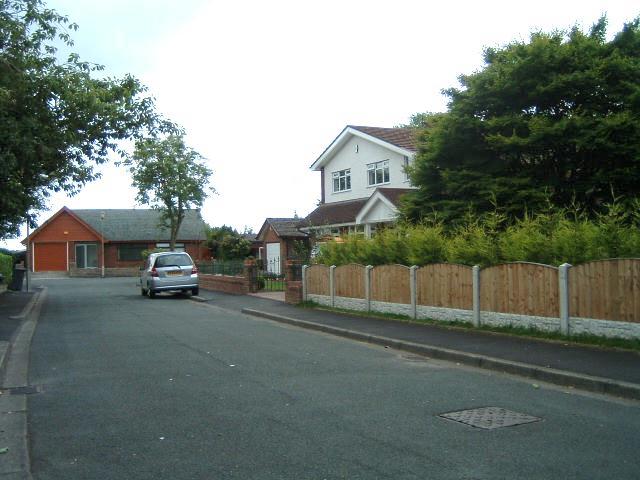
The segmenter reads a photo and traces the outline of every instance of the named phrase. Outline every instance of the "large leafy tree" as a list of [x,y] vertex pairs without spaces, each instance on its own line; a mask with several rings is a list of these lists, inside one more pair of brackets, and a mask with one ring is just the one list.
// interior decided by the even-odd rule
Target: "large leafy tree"
[[118,141],[133,137],[163,124],[155,113],[153,100],[144,95],[145,89],[134,77],[112,78],[94,78],[103,67],[83,61],[75,54],[70,54],[66,60],[60,60],[56,45],[73,46],[69,32],[78,28],[66,17],[46,8],[41,0],[0,0],[0,238],[17,235],[20,225],[28,215],[44,207],[50,192],[63,190],[75,194],[83,185],[97,177],[94,167],[107,161],[110,152],[117,151]]
[[174,249],[179,230],[187,210],[194,207],[201,208],[209,192],[213,192],[213,188],[209,187],[210,177],[212,172],[204,163],[204,158],[197,152],[185,144],[182,134],[174,134],[163,137],[150,137],[136,141],[134,154],[123,163],[129,167],[133,180],[133,186],[138,190],[136,199],[139,203],[148,205],[161,211],[163,225],[170,230],[170,249]]
[[477,73],[460,76],[461,88],[452,88],[444,92],[450,99],[448,113],[432,117],[420,134],[419,149],[411,177],[418,190],[406,198],[404,213],[409,219],[418,220],[436,211],[449,221],[462,219],[470,206],[481,212],[499,206],[514,217],[539,208],[549,200],[562,206],[577,202],[593,213],[613,197],[630,197],[637,194],[640,183],[640,31],[638,19],[628,24],[610,41],[606,41],[606,18],[601,18],[586,34],[576,27],[569,32],[533,33],[528,42],[514,42],[501,49],[487,49],[484,55],[485,67]]

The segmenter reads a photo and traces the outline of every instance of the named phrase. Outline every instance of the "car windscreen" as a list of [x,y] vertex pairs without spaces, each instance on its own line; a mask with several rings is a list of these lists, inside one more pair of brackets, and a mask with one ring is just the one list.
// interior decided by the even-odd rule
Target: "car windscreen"
[[157,258],[155,264],[156,268],[171,266],[190,266],[193,264],[189,256],[184,254],[173,254],[169,255],[164,255]]

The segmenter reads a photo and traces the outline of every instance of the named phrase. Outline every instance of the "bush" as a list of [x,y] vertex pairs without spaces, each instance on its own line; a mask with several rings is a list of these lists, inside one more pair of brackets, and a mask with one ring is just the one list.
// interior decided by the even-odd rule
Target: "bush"
[[4,278],[3,284],[7,285],[11,282],[12,278],[13,264],[13,258],[11,255],[7,255],[0,252],[0,273]]
[[423,265],[433,263],[445,262],[448,258],[447,245],[447,240],[444,235],[443,228],[441,225],[429,226],[421,225],[412,229],[408,229],[407,235],[408,257],[408,264],[415,265]]
[[506,228],[506,230],[499,235],[499,240],[501,260],[506,261],[524,261],[548,264],[553,264],[555,261],[553,249],[550,248],[551,234],[555,228],[550,224],[554,223],[554,219],[546,215],[531,218],[529,215]]
[[377,265],[398,263],[406,265],[423,265],[431,263],[447,262],[486,267],[504,262],[524,261],[555,265],[565,263],[578,264],[598,259],[640,257],[640,214],[633,206],[640,208],[640,201],[636,200],[625,206],[616,202],[605,206],[605,211],[595,218],[587,218],[578,207],[571,211],[548,208],[545,212],[526,216],[508,223],[506,217],[496,212],[479,217],[469,213],[462,224],[447,231],[442,224],[435,223],[428,225],[401,225],[379,231],[371,240],[353,236],[326,243],[321,248],[315,261],[328,265],[342,265],[350,263]]

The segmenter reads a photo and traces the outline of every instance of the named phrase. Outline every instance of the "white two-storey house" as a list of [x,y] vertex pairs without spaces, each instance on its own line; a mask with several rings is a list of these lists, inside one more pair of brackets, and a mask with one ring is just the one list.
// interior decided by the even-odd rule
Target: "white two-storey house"
[[412,164],[416,151],[415,129],[407,128],[386,128],[359,126],[346,126],[311,166],[311,170],[321,172],[321,201],[318,207],[305,218],[305,227],[317,237],[336,236],[352,233],[370,237],[374,231],[382,225],[393,223],[398,215],[398,202],[401,196],[412,188],[404,167]]

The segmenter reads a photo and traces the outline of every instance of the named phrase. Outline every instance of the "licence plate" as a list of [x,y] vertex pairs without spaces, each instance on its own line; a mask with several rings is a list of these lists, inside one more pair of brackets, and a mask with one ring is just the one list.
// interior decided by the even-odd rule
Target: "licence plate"
[[180,276],[182,275],[182,271],[181,270],[179,271],[169,271],[167,272],[167,276]]

